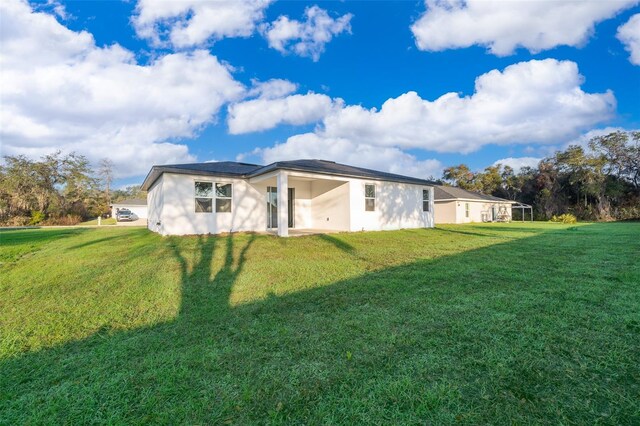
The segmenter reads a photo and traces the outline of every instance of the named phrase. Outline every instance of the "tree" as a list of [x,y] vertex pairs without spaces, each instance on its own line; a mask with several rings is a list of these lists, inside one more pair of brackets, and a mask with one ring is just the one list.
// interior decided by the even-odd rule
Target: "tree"
[[482,172],[475,175],[472,186],[476,190],[485,194],[489,194],[490,195],[498,192],[503,187],[503,180],[501,174],[501,165],[497,165],[488,167]]
[[103,158],[98,165],[98,175],[101,181],[104,186],[104,191],[107,204],[110,205],[111,203],[111,185],[113,181],[114,169],[114,165],[113,161],[107,158]]
[[102,186],[102,191],[97,200],[97,215],[101,215],[108,212],[112,201],[112,194],[111,187],[114,176],[114,162],[107,158],[103,158],[98,164],[97,175]]
[[507,165],[502,168],[500,175],[501,179],[501,194],[497,195],[510,200],[515,200],[517,196],[521,191],[522,184],[520,179],[515,173],[513,168]]
[[615,132],[607,135],[596,137],[589,142],[589,147],[605,164],[605,173],[609,175],[625,181],[631,184],[636,189],[640,189],[640,132]]
[[461,165],[448,167],[444,169],[443,174],[443,180],[448,183],[459,187],[463,189],[472,190],[474,189],[474,182],[475,176],[473,172],[464,164],[459,164]]

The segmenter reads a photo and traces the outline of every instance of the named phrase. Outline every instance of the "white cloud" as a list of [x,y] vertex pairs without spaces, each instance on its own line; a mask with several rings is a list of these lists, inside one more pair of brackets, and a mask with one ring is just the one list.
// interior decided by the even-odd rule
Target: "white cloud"
[[151,164],[194,160],[186,146],[175,142],[176,138],[191,137],[206,124],[214,121],[221,106],[242,96],[244,88],[233,79],[228,69],[206,51],[165,55],[147,65],[138,64],[133,54],[117,45],[102,48],[96,46],[92,35],[84,31],[74,32],[59,24],[51,14],[33,12],[27,3],[16,1],[3,1],[0,5],[3,24],[0,30],[2,45],[0,56],[3,78],[0,90],[2,109],[0,116],[0,131],[3,155],[23,154],[35,157],[60,149],[66,152],[74,151],[86,155],[92,162],[108,156],[115,162],[119,177],[134,176],[146,173]]
[[56,0],[47,0],[46,3],[37,4],[33,6],[35,10],[41,10],[45,11],[50,10],[61,19],[64,20],[70,19],[72,17],[67,11],[64,5],[60,1]]
[[618,28],[617,34],[617,38],[625,45],[625,49],[630,52],[630,62],[636,65],[640,65],[640,13],[634,15],[623,25]]
[[254,79],[252,88],[248,92],[248,97],[258,97],[266,99],[273,99],[283,97],[295,92],[298,88],[297,84],[291,82],[283,79],[272,79],[264,82],[255,81]]
[[583,80],[574,62],[547,59],[518,63],[508,67],[503,71],[493,70],[476,78],[474,94],[463,97],[455,93],[448,93],[433,101],[421,99],[414,91],[386,101],[380,109],[366,109],[360,106],[349,106],[328,115],[318,133],[325,138],[344,138],[360,143],[366,143],[381,146],[395,146],[407,148],[419,148],[443,152],[470,153],[488,144],[554,143],[571,139],[595,124],[609,119],[615,111],[615,98],[612,92],[589,94],[580,89]]
[[526,167],[536,168],[541,160],[541,158],[531,157],[519,157],[515,158],[513,157],[509,157],[498,160],[493,163],[494,166],[500,164],[504,166],[508,166],[512,168],[516,174],[523,168]]
[[621,11],[637,3],[637,0],[591,0],[579,1],[571,0],[535,1],[444,0],[425,0],[427,10],[411,27],[419,50],[440,51],[448,49],[464,48],[476,45],[487,47],[491,53],[500,56],[512,54],[517,47],[523,47],[534,53],[561,45],[582,46],[593,33],[595,24],[601,21],[611,18]]
[[136,9],[137,13],[132,20],[136,31],[139,36],[150,40],[157,45],[164,45],[168,39],[174,47],[184,48],[201,45],[208,41],[215,41],[227,37],[248,37],[254,32],[256,25],[264,19],[264,11],[273,0],[219,0],[213,1],[191,0],[177,0],[173,1],[159,0],[139,0]]
[[316,122],[324,118],[333,109],[342,105],[340,100],[334,101],[328,96],[321,94],[310,93],[303,95],[292,95],[282,98],[272,99],[260,98],[234,104],[228,107],[228,125],[230,134],[239,134],[267,130],[282,124],[301,125]]
[[[443,165],[436,159],[418,160],[415,156],[408,154],[397,148],[391,147],[378,147],[363,143],[355,143],[346,139],[324,139],[313,133],[307,133],[290,137],[286,143],[278,144],[270,148],[260,148],[253,151],[251,155],[259,155],[265,164],[277,161],[310,158],[329,160],[367,168],[416,177],[425,178],[432,176],[441,176]],[[240,160],[246,156],[240,156]]]
[[[568,142],[593,126],[612,117],[615,111],[615,98],[611,92],[591,94],[584,92],[580,87],[583,81],[574,62],[549,59],[514,64],[502,71],[493,70],[476,78],[474,93],[470,96],[448,93],[433,101],[421,99],[414,91],[386,101],[379,110],[375,108],[369,109],[354,105],[332,108],[314,132],[291,137],[285,142],[272,147],[255,151],[266,162],[284,159],[311,157],[327,159],[416,176],[438,175],[435,170],[442,166],[432,160],[420,161],[402,149],[420,149],[441,152],[468,153],[476,151],[486,145],[541,144],[549,145]],[[251,123],[250,118],[263,113],[271,117],[265,122],[274,127],[284,114],[269,104],[256,104],[253,111],[247,111],[242,121]]]
[[324,51],[326,44],[331,41],[334,36],[344,32],[351,32],[350,22],[352,15],[346,14],[338,18],[334,19],[323,9],[317,6],[312,6],[305,10],[306,21],[302,22],[282,15],[275,21],[270,24],[265,24],[262,29],[270,47],[284,53],[291,52],[304,57],[311,57],[314,61],[318,61],[320,56]]

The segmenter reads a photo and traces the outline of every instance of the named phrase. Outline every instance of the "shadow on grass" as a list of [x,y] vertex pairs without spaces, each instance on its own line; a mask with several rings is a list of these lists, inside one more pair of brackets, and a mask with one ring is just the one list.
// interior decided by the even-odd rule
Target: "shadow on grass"
[[[633,423],[639,421],[638,386],[640,355],[640,329],[623,325],[638,316],[638,268],[632,255],[638,244],[631,236],[616,241],[635,248],[628,257],[600,250],[611,236],[604,231],[598,240],[583,243],[578,232],[559,239],[557,235],[544,234],[453,255],[381,270],[328,286],[230,307],[229,295],[258,236],[197,237],[196,253],[184,253],[177,239],[167,240],[182,277],[182,307],[176,320],[146,328],[122,332],[103,331],[87,339],[2,361],[0,368],[0,423],[174,423],[182,424],[323,423],[538,423]],[[317,236],[345,252],[352,253],[356,248],[336,237]],[[599,261],[616,262],[620,276],[612,281],[612,271],[598,267]],[[540,252],[540,247],[557,246],[558,253]],[[560,256],[563,265],[545,263]]]
[[121,239],[123,237],[119,235],[115,235],[113,236],[112,236],[96,239],[91,240],[84,243],[79,244],[69,247],[69,250],[75,250],[102,243],[113,240]]
[[346,253],[352,254],[355,252],[355,248],[350,244],[343,240],[337,237],[327,234],[318,234],[314,236],[322,240],[331,244],[340,250]]
[[26,242],[39,244],[57,240],[61,238],[77,235],[86,232],[87,229],[77,228],[48,229],[44,233],[40,228],[16,229],[4,229],[0,228],[0,245],[4,247],[15,245],[21,245]]
[[[441,232],[452,233],[466,235],[484,237],[490,237],[494,238],[498,236],[494,235],[484,233],[476,232],[472,232],[467,230],[453,229],[449,228],[445,228],[437,226],[435,229]],[[464,224],[465,228],[469,226]]]

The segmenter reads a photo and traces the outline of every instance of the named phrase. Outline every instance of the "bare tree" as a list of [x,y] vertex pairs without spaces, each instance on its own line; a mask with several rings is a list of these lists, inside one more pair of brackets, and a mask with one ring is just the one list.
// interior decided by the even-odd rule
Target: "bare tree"
[[104,192],[107,204],[110,205],[111,203],[111,185],[113,181],[113,175],[114,165],[113,161],[108,158],[103,158],[98,165],[98,175],[104,185]]

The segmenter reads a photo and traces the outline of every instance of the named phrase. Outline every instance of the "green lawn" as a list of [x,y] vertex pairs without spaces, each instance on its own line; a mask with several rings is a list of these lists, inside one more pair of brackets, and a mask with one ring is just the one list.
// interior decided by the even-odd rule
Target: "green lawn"
[[284,239],[263,235],[163,238],[141,228],[83,228],[0,231],[0,424],[168,423],[173,424],[447,424],[640,424],[640,223],[583,224],[573,225],[514,223],[441,227],[437,229],[327,235]]

